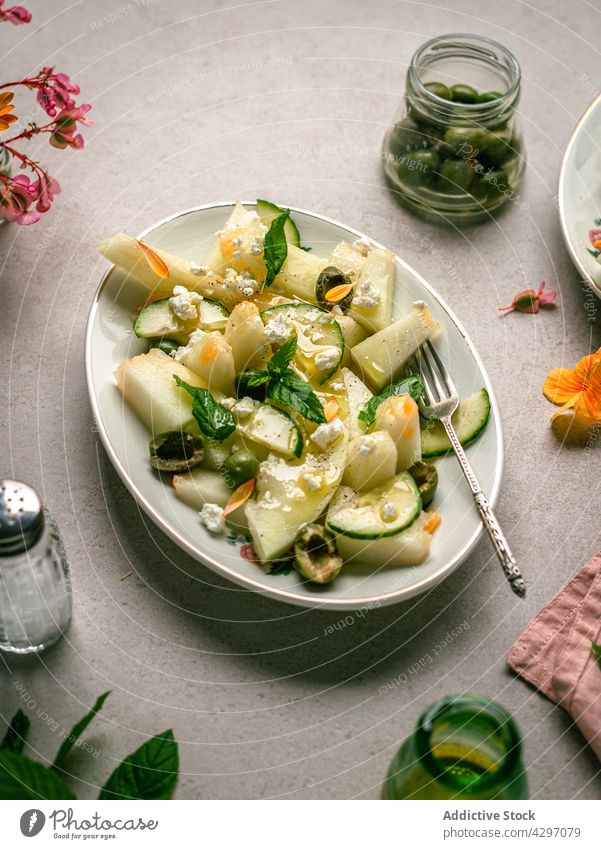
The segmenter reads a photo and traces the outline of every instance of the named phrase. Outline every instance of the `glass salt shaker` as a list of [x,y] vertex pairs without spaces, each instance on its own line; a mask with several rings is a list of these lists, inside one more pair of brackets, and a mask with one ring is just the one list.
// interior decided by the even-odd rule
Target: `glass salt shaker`
[[0,649],[8,652],[28,653],[42,650],[57,641],[68,627],[71,616],[71,588],[67,561],[57,526],[42,506],[37,493],[27,484],[12,480],[2,480],[0,484]]

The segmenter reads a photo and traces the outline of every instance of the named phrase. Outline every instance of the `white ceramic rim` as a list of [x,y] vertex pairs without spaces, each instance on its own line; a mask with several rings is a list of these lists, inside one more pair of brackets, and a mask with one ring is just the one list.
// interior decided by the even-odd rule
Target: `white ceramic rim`
[[[409,599],[437,585],[454,572],[473,550],[483,531],[481,522],[470,538],[457,554],[435,573],[409,587],[382,594],[357,598],[332,599],[311,597],[275,588],[246,577],[229,568],[187,541],[151,506],[124,469],[113,448],[104,427],[100,408],[94,391],[91,365],[92,343],[92,330],[103,288],[114,266],[111,266],[104,274],[96,291],[88,316],[85,338],[85,373],[91,407],[101,440],[111,462],[128,490],[156,525],[176,544],[199,562],[238,585],[275,599],[304,607],[323,609],[354,610],[371,605],[388,605]],[[499,407],[486,369],[473,343],[453,312],[431,286],[410,266],[395,254],[395,260],[419,281],[455,325],[464,339],[481,372],[490,400],[496,434],[497,452],[493,487],[487,497],[491,506],[495,506],[501,486],[504,464],[504,449]],[[143,239],[156,229],[178,218],[207,209],[231,208],[234,202],[222,202],[197,206],[173,214],[155,223],[138,234],[137,238]],[[366,238],[377,247],[385,247],[365,234],[335,220],[302,208],[288,207],[292,213],[306,215],[340,228],[359,238]],[[256,201],[242,201],[242,205],[254,207]]]
[[564,153],[560,170],[558,186],[558,200],[560,224],[565,245],[572,261],[589,287],[597,297],[601,299],[601,290],[596,284],[592,277],[583,264],[569,233],[565,207],[565,185],[569,159],[578,136],[591,114],[601,103],[601,94],[599,94],[587,108],[578,121],[570,137],[568,144]]

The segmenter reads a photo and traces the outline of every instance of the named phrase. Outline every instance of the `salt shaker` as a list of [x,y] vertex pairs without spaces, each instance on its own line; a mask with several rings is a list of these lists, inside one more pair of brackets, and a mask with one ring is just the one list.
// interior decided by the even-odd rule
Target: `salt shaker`
[[28,653],[42,650],[57,641],[67,628],[71,617],[71,590],[67,560],[57,527],[44,509],[36,492],[27,484],[12,480],[2,480],[0,484],[0,649],[8,652]]

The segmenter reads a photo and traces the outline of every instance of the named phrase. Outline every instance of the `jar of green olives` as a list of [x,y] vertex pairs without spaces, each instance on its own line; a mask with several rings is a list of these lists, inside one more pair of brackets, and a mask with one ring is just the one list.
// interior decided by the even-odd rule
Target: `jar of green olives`
[[517,191],[525,165],[524,148],[517,121],[516,108],[520,94],[520,68],[514,56],[498,43],[480,36],[446,35],[429,40],[413,56],[407,74],[404,100],[384,139],[383,160],[387,181],[400,198],[414,209],[455,221],[483,219],[511,199],[520,201]]

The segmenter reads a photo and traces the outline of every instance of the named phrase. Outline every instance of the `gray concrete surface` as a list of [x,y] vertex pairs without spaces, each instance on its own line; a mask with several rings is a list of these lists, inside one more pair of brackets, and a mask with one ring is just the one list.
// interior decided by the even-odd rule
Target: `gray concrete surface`
[[[30,0],[35,22],[28,27],[2,26],[3,72],[14,78],[50,63],[71,74],[94,109],[84,152],[60,153],[42,145],[37,156],[52,167],[64,190],[51,214],[34,227],[0,229],[1,403],[2,472],[34,483],[61,523],[73,570],[75,610],[69,638],[36,659],[5,658],[1,669],[0,714],[6,719],[28,693],[40,714],[31,733],[31,756],[53,756],[61,734],[107,688],[113,693],[86,736],[97,757],[76,751],[69,764],[77,794],[92,798],[118,760],[152,734],[173,727],[182,755],[177,797],[376,798],[389,760],[423,708],[444,693],[470,689],[496,698],[514,713],[522,730],[532,795],[538,798],[601,798],[600,766],[565,713],[507,673],[505,655],[519,631],[601,544],[599,517],[599,451],[561,446],[547,426],[551,408],[539,391],[548,368],[574,362],[599,343],[598,302],[583,288],[563,246],[555,201],[561,156],[576,120],[595,95],[601,74],[599,8],[587,3],[448,0],[436,5],[400,0],[231,3],[154,0],[67,3],[62,0]],[[236,589],[183,554],[142,516],[110,465],[93,428],[84,379],[83,342],[86,314],[103,267],[92,245],[115,230],[133,233],[180,208],[241,196],[264,196],[324,213],[365,231],[398,252],[443,293],[475,340],[498,393],[506,434],[507,468],[499,513],[530,585],[526,602],[518,602],[507,590],[487,542],[443,585],[412,604],[373,611],[328,633],[339,615],[294,609]],[[418,221],[397,206],[384,187],[378,155],[381,137],[401,95],[407,62],[420,42],[444,32],[472,31],[496,38],[513,50],[523,66],[522,119],[530,163],[521,195],[529,209],[510,208],[498,220],[461,232]],[[499,319],[496,307],[543,279],[561,293],[556,311]],[[470,625],[438,655],[435,648],[464,621]],[[379,693],[403,674],[408,683]]]

